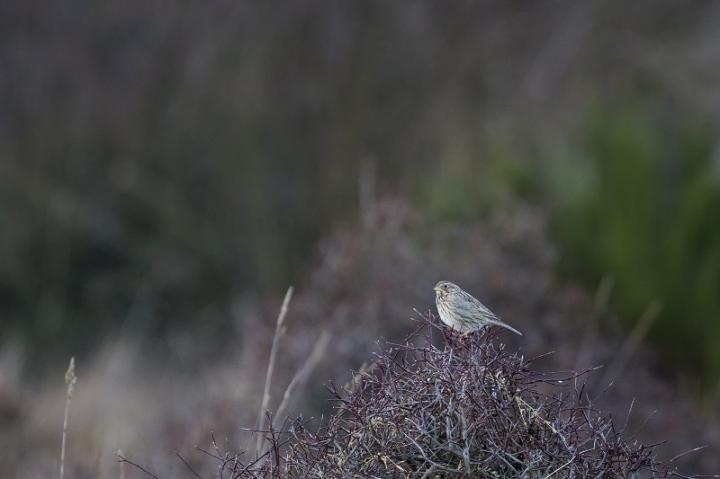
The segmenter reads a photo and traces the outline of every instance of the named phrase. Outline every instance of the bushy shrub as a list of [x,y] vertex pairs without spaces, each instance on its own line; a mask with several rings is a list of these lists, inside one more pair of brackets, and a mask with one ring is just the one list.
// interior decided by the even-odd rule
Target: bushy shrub
[[[610,478],[669,477],[674,473],[655,458],[654,446],[646,446],[628,438],[624,427],[595,409],[583,386],[583,376],[590,371],[560,375],[536,373],[531,370],[533,361],[511,352],[495,340],[494,332],[478,333],[466,337],[438,328],[430,314],[420,328],[425,333],[400,344],[393,344],[364,371],[359,372],[345,388],[334,388],[335,413],[315,431],[299,418],[282,430],[266,431],[269,449],[259,458],[227,455],[221,467],[233,478],[309,477],[318,478],[364,477],[430,478],[440,477],[527,478],[571,477]],[[443,346],[434,345],[433,335],[444,337]]]

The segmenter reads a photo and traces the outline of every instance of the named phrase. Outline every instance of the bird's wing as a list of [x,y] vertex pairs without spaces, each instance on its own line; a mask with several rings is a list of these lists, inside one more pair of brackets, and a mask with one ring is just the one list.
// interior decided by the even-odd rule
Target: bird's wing
[[469,298],[469,302],[472,303],[473,307],[480,311],[489,320],[501,321],[499,317],[487,307],[478,299],[468,294]]

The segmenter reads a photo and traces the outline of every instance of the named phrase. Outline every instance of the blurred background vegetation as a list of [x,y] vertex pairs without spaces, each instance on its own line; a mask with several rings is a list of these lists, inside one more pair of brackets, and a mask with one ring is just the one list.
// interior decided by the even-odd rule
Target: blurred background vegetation
[[[112,427],[101,420],[108,412],[86,415],[87,427],[109,429],[84,436],[90,445],[107,436],[106,452],[139,440],[127,418],[154,400],[163,406],[132,424],[145,426],[164,413],[173,419],[157,436],[188,438],[172,417],[194,418],[207,398],[184,396],[190,382],[217,400],[216,419],[254,408],[255,372],[262,370],[276,304],[290,283],[300,289],[296,314],[318,329],[356,328],[351,335],[335,339],[338,369],[358,368],[379,335],[392,335],[411,327],[393,320],[432,304],[431,285],[441,274],[460,281],[523,327],[542,317],[541,333],[524,337],[528,352],[590,346],[597,316],[616,342],[591,344],[604,353],[567,358],[561,367],[620,356],[621,338],[638,337],[661,358],[659,365],[643,356],[644,392],[676,405],[683,390],[692,390],[685,422],[657,427],[679,432],[691,422],[720,444],[720,430],[693,401],[717,405],[720,380],[720,232],[720,5],[714,1],[635,0],[528,2],[503,0],[383,2],[161,1],[79,0],[61,3],[11,0],[0,3],[0,421],[0,450],[15,451],[18,442],[8,419],[35,444],[54,445],[56,392],[40,394],[32,383],[59,377],[69,355],[79,355],[79,391],[87,391],[86,410],[102,403],[112,408]],[[315,334],[297,332],[290,340],[286,376],[311,347]],[[607,294],[610,314],[576,305],[597,293]],[[214,369],[202,362],[198,347],[210,355],[235,354]],[[616,401],[621,412],[640,387],[635,384]],[[142,348],[161,354],[149,375]],[[209,419],[192,425],[205,433],[215,424]],[[14,452],[0,459],[25,465]],[[135,368],[148,376],[139,388]]]
[[475,2],[435,3],[337,2],[133,2],[80,0],[69,5],[12,1],[1,4],[0,147],[0,333],[4,339],[22,337],[33,361],[87,351],[122,328],[139,328],[152,335],[194,320],[217,329],[238,297],[262,299],[279,294],[288,283],[300,281],[314,258],[316,241],[339,224],[355,221],[367,195],[401,194],[412,199],[423,215],[435,220],[473,221],[527,202],[548,209],[565,279],[582,281],[592,290],[603,276],[615,279],[614,303],[630,329],[651,303],[662,308],[649,336],[675,361],[694,367],[712,385],[720,372],[720,246],[720,170],[717,147],[720,64],[717,29],[720,12],[715,2]]

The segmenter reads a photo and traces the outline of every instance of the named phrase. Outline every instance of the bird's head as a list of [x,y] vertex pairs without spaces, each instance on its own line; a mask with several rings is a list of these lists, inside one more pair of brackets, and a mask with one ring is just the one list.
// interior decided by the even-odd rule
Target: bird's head
[[440,281],[435,285],[434,290],[436,293],[436,297],[440,298],[444,298],[453,293],[459,290],[458,286],[448,281]]

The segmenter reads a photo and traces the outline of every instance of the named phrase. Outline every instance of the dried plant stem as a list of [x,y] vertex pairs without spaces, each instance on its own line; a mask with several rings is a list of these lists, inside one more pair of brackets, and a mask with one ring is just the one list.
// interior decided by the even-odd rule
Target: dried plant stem
[[627,363],[649,331],[652,325],[658,317],[662,309],[661,304],[656,301],[650,303],[625,341],[618,352],[604,377],[601,384],[607,384],[617,379],[623,369],[626,367]]
[[259,411],[257,425],[258,435],[256,443],[256,454],[260,454],[263,438],[262,432],[265,427],[266,411],[269,405],[270,399],[270,390],[275,363],[279,342],[285,331],[284,325],[290,300],[291,300],[294,287],[290,286],[287,291],[282,304],[280,312],[278,316],[269,359],[268,364],[261,407]]
[[594,342],[598,340],[598,327],[601,319],[606,315],[609,308],[610,300],[615,284],[613,276],[605,275],[601,280],[596,292],[594,300],[593,312],[586,322],[586,327],[578,348],[575,363],[575,369],[581,369],[583,364],[589,359],[589,352],[593,350],[591,346]]
[[64,472],[66,448],[67,433],[70,407],[74,388],[77,380],[75,373],[75,362],[74,357],[71,357],[68,369],[65,375],[65,380],[67,387],[66,403],[64,413],[63,427],[61,447],[60,468],[60,479],[64,479]]
[[277,410],[275,417],[280,418],[284,415],[294,392],[299,386],[305,382],[323,356],[330,338],[330,334],[325,330],[316,342],[312,352],[302,367],[295,375],[287,387],[280,405]]

